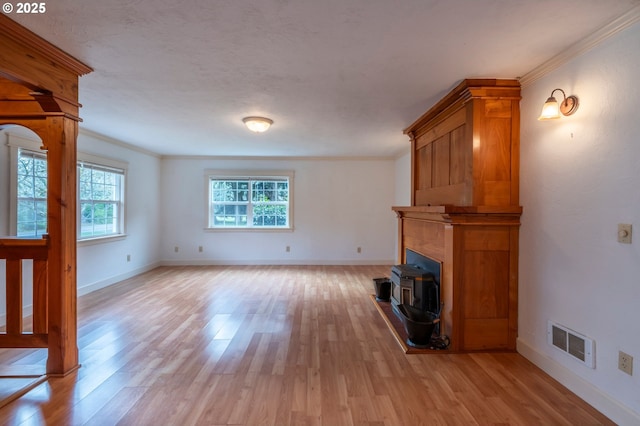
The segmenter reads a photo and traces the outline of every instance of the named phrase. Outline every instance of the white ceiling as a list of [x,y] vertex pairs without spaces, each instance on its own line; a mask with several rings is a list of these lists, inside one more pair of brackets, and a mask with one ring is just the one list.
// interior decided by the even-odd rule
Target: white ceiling
[[[292,156],[391,156],[404,148],[409,140],[401,132],[464,77],[511,78],[521,76],[636,6],[637,0],[212,0],[57,0],[47,2],[45,15],[8,15],[96,70],[80,80],[82,128],[164,155]],[[243,128],[242,117],[261,114],[275,121],[266,134],[254,134]]]

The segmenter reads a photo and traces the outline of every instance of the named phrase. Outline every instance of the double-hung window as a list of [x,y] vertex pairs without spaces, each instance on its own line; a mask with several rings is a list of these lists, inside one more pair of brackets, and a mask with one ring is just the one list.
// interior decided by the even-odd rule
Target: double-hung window
[[[124,221],[125,179],[127,168],[127,163],[79,152],[77,167],[77,237],[79,241],[124,235]],[[47,153],[40,150],[40,143],[9,133],[9,145],[11,152],[11,167],[12,173],[10,226],[12,235],[25,238],[41,236],[47,232]]]
[[293,172],[270,172],[236,173],[225,171],[208,171],[207,176],[208,200],[208,222],[207,227],[213,229],[293,229],[292,203]]
[[78,161],[78,240],[120,235],[124,233],[124,191],[125,169],[121,167],[112,167],[88,161]]

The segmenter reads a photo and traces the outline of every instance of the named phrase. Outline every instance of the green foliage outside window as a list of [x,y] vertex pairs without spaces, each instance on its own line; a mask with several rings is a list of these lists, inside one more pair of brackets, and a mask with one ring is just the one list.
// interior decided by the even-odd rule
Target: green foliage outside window
[[[79,163],[78,168],[79,228],[79,239],[111,235],[120,233],[120,216],[123,179],[123,173],[84,163]],[[45,155],[21,149],[18,156],[17,185],[17,237],[37,237],[47,233],[47,164]]]
[[17,236],[22,237],[37,237],[41,236],[47,232],[47,206],[46,202],[47,192],[47,170],[46,157],[40,154],[27,152],[20,155],[18,160],[17,183]]
[[114,234],[118,233],[119,224],[118,209],[120,194],[120,187],[121,175],[90,166],[81,165],[78,170],[79,180],[80,214],[80,238],[87,238]]
[[289,223],[289,179],[267,180],[237,179],[212,179],[210,184],[211,196],[211,209],[210,226],[219,227],[286,228]]

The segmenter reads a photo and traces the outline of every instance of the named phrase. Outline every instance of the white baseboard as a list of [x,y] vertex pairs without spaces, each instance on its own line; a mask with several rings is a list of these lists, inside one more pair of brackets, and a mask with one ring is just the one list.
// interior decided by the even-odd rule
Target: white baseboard
[[393,265],[397,262],[393,260],[343,260],[290,260],[286,259],[270,260],[224,260],[202,259],[193,259],[191,260],[164,260],[160,262],[160,266],[217,266],[266,265],[323,265],[327,266],[336,265],[342,266],[349,265],[361,265],[365,266],[388,265]]
[[161,262],[156,262],[144,266],[130,271],[123,274],[120,274],[97,282],[82,286],[83,287],[78,287],[77,292],[78,297],[85,295],[92,292],[127,279],[151,270],[159,266],[161,266]]
[[640,414],[628,408],[589,382],[588,382],[567,368],[556,362],[547,355],[540,352],[519,338],[517,341],[517,351],[519,353],[592,406],[616,423],[620,425],[640,425]]

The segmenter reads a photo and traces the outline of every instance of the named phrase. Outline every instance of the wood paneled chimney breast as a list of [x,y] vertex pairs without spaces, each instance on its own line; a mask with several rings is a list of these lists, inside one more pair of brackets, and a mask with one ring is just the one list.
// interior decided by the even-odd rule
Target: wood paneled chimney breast
[[482,79],[466,79],[404,131],[411,138],[411,182],[412,206],[392,207],[399,219],[399,262],[405,263],[407,248],[442,263],[441,291],[443,333],[450,335],[452,351],[515,350],[517,333],[518,234],[522,209],[519,205],[519,117],[520,83],[516,80]]

